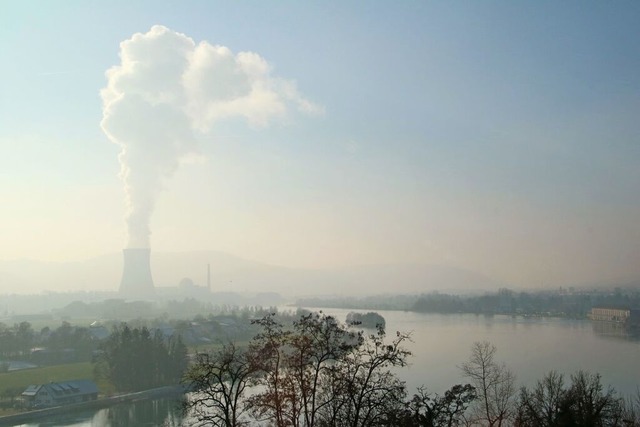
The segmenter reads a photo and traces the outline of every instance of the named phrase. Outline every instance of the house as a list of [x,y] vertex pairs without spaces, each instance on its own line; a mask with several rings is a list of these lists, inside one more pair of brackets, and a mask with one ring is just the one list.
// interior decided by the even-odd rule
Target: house
[[36,385],[31,385],[21,394],[21,398],[25,405],[30,408],[59,406],[95,400],[97,399],[98,391],[97,386],[93,381],[82,379],[69,381]]
[[612,322],[619,323],[626,323],[631,316],[631,310],[625,308],[601,307],[592,307],[590,315],[591,320],[600,321]]

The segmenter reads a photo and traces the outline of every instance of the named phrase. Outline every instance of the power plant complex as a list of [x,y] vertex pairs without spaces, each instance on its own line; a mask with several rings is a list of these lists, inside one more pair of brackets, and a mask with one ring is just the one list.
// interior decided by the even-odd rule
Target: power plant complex
[[181,280],[177,287],[160,287],[156,289],[152,276],[150,261],[150,248],[128,248],[123,250],[123,270],[119,288],[119,292],[122,297],[129,300],[151,300],[160,297],[174,296],[205,297],[211,293],[211,274],[210,265],[207,263],[207,281],[206,286],[198,286],[190,279],[186,277]]

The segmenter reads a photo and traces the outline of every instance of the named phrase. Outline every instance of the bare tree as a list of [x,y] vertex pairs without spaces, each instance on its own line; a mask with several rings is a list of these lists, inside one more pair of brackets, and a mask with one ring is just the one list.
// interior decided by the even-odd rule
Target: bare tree
[[477,422],[486,423],[489,427],[506,425],[514,414],[515,396],[516,392],[515,385],[515,375],[504,364],[500,364],[495,360],[496,346],[486,341],[473,343],[469,360],[460,366],[464,376],[470,379],[478,394],[478,400],[475,406],[476,411],[475,415]]
[[615,392],[611,387],[605,391],[601,382],[601,378],[600,374],[592,374],[581,370],[571,375],[572,384],[570,389],[567,392],[568,405],[571,410],[571,417],[572,425],[589,427],[590,426],[621,426],[623,415],[623,400],[617,397]]
[[401,425],[405,427],[454,427],[465,425],[467,421],[464,415],[468,407],[477,397],[475,387],[469,384],[463,385],[458,384],[445,392],[444,396],[435,395],[435,396],[430,395],[423,387],[418,388],[417,393],[405,404],[405,408],[399,415],[394,425]]
[[533,426],[546,427],[557,426],[559,421],[562,417],[566,404],[564,382],[564,376],[555,371],[550,371],[543,379],[538,381],[535,388],[532,391],[525,387],[521,388],[517,419],[517,424],[521,426]]
[[194,363],[185,375],[184,380],[189,386],[192,392],[187,397],[183,404],[184,410],[201,425],[230,427],[250,424],[242,418],[246,408],[245,395],[247,388],[254,384],[256,377],[256,369],[252,364],[245,350],[238,349],[233,343],[225,344],[218,352],[198,354]]
[[291,333],[290,331],[285,331],[282,324],[275,320],[275,313],[273,313],[253,322],[261,327],[262,331],[254,337],[249,346],[249,355],[253,365],[257,367],[260,377],[260,392],[253,394],[247,402],[253,415],[260,421],[267,421],[272,425],[279,427],[297,425],[291,421],[298,417],[299,409],[294,398],[296,394],[284,372],[286,355],[284,349]]
[[407,366],[407,359],[411,353],[402,346],[406,340],[410,339],[409,335],[397,332],[395,338],[389,343],[385,342],[385,330],[379,325],[376,334],[372,334],[361,340],[359,344],[352,352],[348,353],[344,361],[335,372],[340,399],[338,411],[330,413],[333,419],[341,420],[341,424],[353,427],[387,425],[402,406],[406,393],[405,383],[399,380],[391,368]]
[[624,401],[616,396],[615,391],[610,388],[605,391],[601,383],[599,374],[591,374],[580,370],[571,376],[571,386],[565,389],[562,375],[552,371],[539,381],[534,390],[530,392],[525,386],[521,391],[518,412],[515,420],[517,425],[521,427],[594,427],[634,425],[634,415],[625,408]]
[[251,396],[250,403],[257,418],[281,426],[370,426],[381,425],[403,402],[406,387],[389,368],[396,366],[405,366],[409,352],[401,345],[409,336],[399,333],[391,343],[385,343],[385,331],[380,327],[375,334],[365,336],[361,333],[350,332],[333,317],[320,314],[307,314],[294,323],[292,329],[286,330],[271,317],[257,321],[264,328],[251,345],[251,351],[261,367],[263,390]]
[[640,388],[638,388],[635,395],[628,398],[624,403],[624,413],[623,422],[625,426],[630,427],[636,427],[640,426]]
[[[195,391],[186,406],[202,425],[233,426],[246,424],[250,421],[278,427],[349,426],[386,426],[403,407],[406,394],[405,384],[398,379],[392,368],[406,365],[409,352],[402,346],[408,335],[398,333],[392,342],[386,342],[384,330],[379,328],[377,334],[366,336],[361,332],[352,332],[334,318],[323,314],[309,314],[302,317],[286,329],[273,314],[254,322],[262,329],[249,344],[245,353],[230,345],[213,354],[200,356],[189,372],[187,379]],[[244,393],[251,386],[251,392]]]
[[333,366],[337,365],[360,344],[360,336],[341,327],[334,317],[315,314],[310,314],[293,323],[295,332],[290,341],[290,345],[292,349],[289,360],[292,371],[292,378],[300,391],[301,406],[306,426],[313,426],[321,413],[326,412],[335,396],[327,392],[332,382]]
[[309,313],[294,322],[290,330],[286,330],[271,315],[255,322],[264,328],[251,343],[251,354],[260,368],[262,389],[251,397],[250,404],[255,415],[259,419],[273,423],[277,426],[313,426],[321,412],[325,410],[336,397],[327,391],[331,384],[332,367],[342,362],[346,354],[352,351],[359,343],[358,335],[347,331],[331,316]]

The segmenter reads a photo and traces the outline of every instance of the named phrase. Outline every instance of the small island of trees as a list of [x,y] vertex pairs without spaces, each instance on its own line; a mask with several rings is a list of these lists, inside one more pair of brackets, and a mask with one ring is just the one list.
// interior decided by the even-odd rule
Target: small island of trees
[[369,312],[365,314],[354,312],[349,312],[346,317],[346,323],[349,325],[358,326],[366,328],[375,329],[380,327],[384,329],[386,325],[386,322],[383,316],[375,312]]

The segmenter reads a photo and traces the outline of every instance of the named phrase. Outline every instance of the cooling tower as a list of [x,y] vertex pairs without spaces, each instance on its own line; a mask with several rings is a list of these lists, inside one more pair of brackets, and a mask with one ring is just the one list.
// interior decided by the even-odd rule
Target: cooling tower
[[150,248],[130,248],[123,250],[124,262],[123,273],[119,290],[122,296],[131,299],[151,299],[154,295],[154,286],[150,266]]

